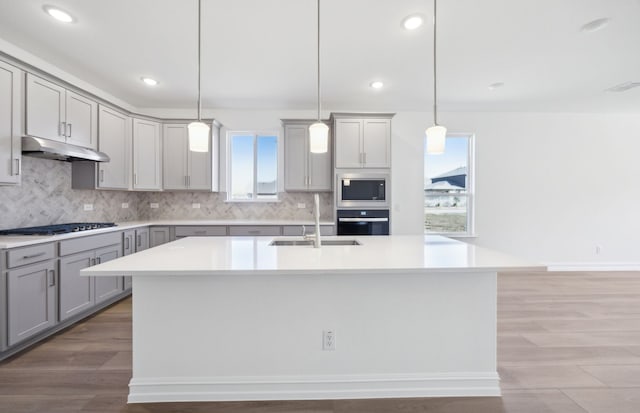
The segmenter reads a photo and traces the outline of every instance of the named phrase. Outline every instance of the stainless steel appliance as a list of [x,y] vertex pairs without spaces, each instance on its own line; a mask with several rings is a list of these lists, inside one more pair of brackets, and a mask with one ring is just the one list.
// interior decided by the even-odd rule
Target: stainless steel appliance
[[18,228],[0,231],[0,235],[52,235],[97,229],[112,227],[118,225],[114,223],[70,223],[68,224],[62,224],[42,226]]
[[337,175],[336,195],[338,208],[389,208],[390,204],[389,199],[390,192],[389,188],[390,178],[388,174],[370,173],[343,173]]
[[346,209],[348,210],[337,210],[337,235],[389,235],[389,209],[370,210]]
[[62,142],[55,141],[47,139],[30,136],[22,136],[22,154],[30,156],[71,162],[76,161],[84,161],[109,162],[110,158],[107,154],[94,150]]

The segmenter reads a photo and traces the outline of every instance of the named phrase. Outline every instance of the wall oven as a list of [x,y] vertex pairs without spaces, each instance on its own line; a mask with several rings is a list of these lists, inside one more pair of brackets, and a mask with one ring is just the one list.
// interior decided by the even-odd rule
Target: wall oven
[[337,175],[336,195],[338,208],[389,208],[390,204],[389,200],[390,190],[389,188],[390,178],[388,174],[343,173],[342,173]]
[[337,210],[337,235],[389,235],[389,209],[375,210],[366,210],[348,209],[346,210]]

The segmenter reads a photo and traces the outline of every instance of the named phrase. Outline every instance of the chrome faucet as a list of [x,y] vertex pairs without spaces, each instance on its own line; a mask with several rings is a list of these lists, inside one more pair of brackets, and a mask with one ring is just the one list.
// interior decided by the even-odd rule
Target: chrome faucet
[[321,248],[320,220],[319,201],[319,194],[315,193],[314,196],[314,206],[315,228],[315,234],[305,234],[306,230],[305,226],[303,224],[303,239],[314,239],[314,248]]

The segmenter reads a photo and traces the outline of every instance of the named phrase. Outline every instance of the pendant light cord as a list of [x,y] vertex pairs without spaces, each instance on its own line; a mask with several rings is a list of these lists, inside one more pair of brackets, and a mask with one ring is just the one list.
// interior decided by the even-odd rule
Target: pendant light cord
[[318,100],[317,105],[317,120],[320,121],[321,113],[321,106],[320,73],[320,0],[316,0],[317,6],[317,96]]
[[437,78],[436,52],[437,43],[436,39],[437,33],[437,23],[436,14],[437,0],[433,0],[433,82],[434,98],[433,107],[434,125],[437,125]]
[[199,121],[201,121],[201,0],[198,0],[198,48],[197,52],[198,56],[197,58],[198,62],[198,69],[197,73],[198,77],[198,112],[197,116]]

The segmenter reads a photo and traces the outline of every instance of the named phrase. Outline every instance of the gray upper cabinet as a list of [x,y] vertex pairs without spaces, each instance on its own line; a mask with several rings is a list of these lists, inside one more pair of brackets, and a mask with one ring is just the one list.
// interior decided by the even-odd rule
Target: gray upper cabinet
[[76,145],[96,149],[97,145],[97,103],[94,101],[68,90],[61,86],[31,74],[27,72],[26,79],[26,134],[32,136],[70,143]]
[[139,190],[162,190],[162,144],[160,123],[153,121],[133,118],[133,178],[134,176],[133,188]]
[[132,143],[131,138],[132,128],[131,117],[107,107],[99,105],[99,128],[98,132],[99,140],[99,150],[105,153],[110,157],[110,161],[98,163],[98,172],[97,187],[109,189],[130,189],[132,179],[131,156]]
[[22,73],[19,69],[0,61],[0,184],[16,184],[20,182],[21,166],[21,113],[21,85]]
[[335,135],[335,168],[389,168],[391,164],[391,120],[392,114],[361,115],[355,114],[333,114]]
[[331,144],[331,138],[329,141],[329,148],[327,153],[319,154],[311,153],[309,149],[309,134],[308,127],[316,121],[310,120],[283,120],[284,130],[284,149],[285,191],[332,191]]
[[165,190],[212,190],[212,154],[211,150],[212,146],[210,141],[210,150],[207,152],[193,152],[189,150],[187,124],[164,124],[163,129],[163,186]]

